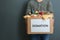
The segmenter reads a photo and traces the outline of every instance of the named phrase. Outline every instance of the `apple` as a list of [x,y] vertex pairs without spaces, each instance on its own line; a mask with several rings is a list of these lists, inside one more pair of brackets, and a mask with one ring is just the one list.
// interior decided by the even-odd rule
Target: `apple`
[[45,13],[43,12],[39,12],[40,15],[43,15]]

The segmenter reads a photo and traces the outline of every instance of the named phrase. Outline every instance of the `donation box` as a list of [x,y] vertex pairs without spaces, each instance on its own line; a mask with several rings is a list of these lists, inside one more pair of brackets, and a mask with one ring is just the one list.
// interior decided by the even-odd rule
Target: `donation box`
[[[27,34],[53,34],[54,26],[54,21],[53,20],[55,19],[51,18],[43,19],[40,17],[31,17],[26,19],[27,27]],[[50,14],[50,16],[51,16],[51,15]],[[47,16],[46,15],[46,17],[47,17]]]

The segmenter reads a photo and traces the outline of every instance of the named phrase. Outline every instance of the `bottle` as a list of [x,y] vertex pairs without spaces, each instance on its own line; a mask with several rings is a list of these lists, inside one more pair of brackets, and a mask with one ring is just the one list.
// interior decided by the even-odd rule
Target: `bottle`
[[32,14],[34,14],[34,9],[32,9]]

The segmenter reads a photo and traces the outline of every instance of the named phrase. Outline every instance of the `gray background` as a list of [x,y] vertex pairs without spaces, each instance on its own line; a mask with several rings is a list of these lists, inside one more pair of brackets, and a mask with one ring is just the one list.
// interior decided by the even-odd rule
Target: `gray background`
[[[0,0],[0,40],[25,40],[29,39],[29,35],[27,35],[25,29],[26,31],[26,26],[24,22],[23,16],[25,15],[27,4],[29,0]],[[60,34],[60,17],[59,19],[60,13],[60,0],[51,0],[53,4],[54,13],[55,17],[55,23],[54,28],[55,26],[55,31],[53,35],[51,35],[50,39],[53,40],[60,40],[60,36],[59,38]]]

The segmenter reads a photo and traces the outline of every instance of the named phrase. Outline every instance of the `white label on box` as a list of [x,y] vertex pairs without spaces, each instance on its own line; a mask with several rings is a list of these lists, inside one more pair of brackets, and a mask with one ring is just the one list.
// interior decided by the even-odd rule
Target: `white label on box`
[[31,32],[50,32],[50,19],[42,20],[44,19],[31,19]]

